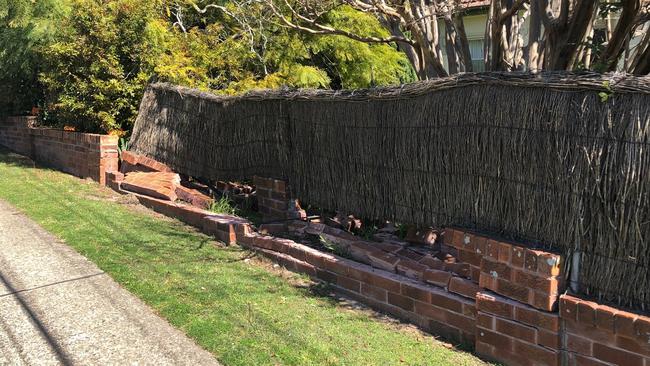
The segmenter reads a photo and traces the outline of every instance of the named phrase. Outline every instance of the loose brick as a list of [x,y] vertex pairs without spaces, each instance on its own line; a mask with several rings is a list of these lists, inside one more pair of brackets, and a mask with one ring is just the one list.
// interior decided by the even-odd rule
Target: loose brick
[[458,257],[459,261],[467,263],[474,266],[478,266],[480,267],[483,256],[480,254],[466,250],[459,250],[458,253]]
[[376,287],[363,283],[361,285],[361,294],[382,302],[386,302],[387,300],[387,291],[384,289]]
[[497,277],[495,277],[490,274],[482,272],[480,272],[479,279],[479,287],[485,289],[493,290],[493,291],[497,289]]
[[512,245],[507,243],[501,242],[498,245],[498,256],[497,260],[502,263],[507,264],[509,264],[511,259],[511,253]]
[[481,272],[491,275],[492,277],[496,277],[500,279],[504,279],[510,281],[512,278],[512,268],[506,264],[497,262],[489,259],[490,258],[484,258],[481,262]]
[[546,253],[540,253],[538,257],[538,263],[537,272],[543,275],[548,276],[559,276],[561,272],[561,256],[556,254]]
[[597,343],[593,344],[593,356],[598,359],[618,365],[635,366],[644,366],[644,360],[641,356],[625,351]]
[[513,282],[522,286],[530,288],[536,291],[543,292],[549,294],[558,294],[560,290],[559,286],[559,282],[558,278],[554,277],[542,277],[532,273],[521,270],[514,270]]
[[500,300],[495,296],[487,294],[483,292],[478,292],[476,298],[477,306],[477,310],[483,312],[500,316],[505,318],[512,319],[514,314],[514,309],[513,305],[505,301]]
[[407,277],[415,279],[422,279],[423,272],[428,270],[428,267],[417,262],[413,260],[407,259],[400,259],[397,263],[395,267],[397,272],[398,273]]
[[399,307],[407,311],[414,311],[414,300],[411,298],[390,292],[388,292],[387,299],[389,304]]
[[547,311],[555,311],[558,301],[558,296],[554,294],[550,295],[547,293],[536,291],[530,291],[528,304],[532,305],[533,307]]
[[426,245],[434,245],[437,238],[438,234],[435,230],[428,228],[419,228],[412,226],[408,228],[405,240],[409,242]]
[[475,299],[477,291],[479,293],[479,286],[468,280],[456,277],[452,277],[449,283],[449,291],[472,299]]
[[[347,247],[347,251],[351,258],[363,263],[371,264],[370,255],[374,253],[385,253],[379,250],[364,242],[351,242]],[[329,235],[323,234],[321,235],[327,238],[332,237]]]
[[525,252],[524,268],[529,271],[532,272],[537,272],[537,266],[538,256],[544,252],[528,249],[526,249]]
[[470,265],[467,263],[445,263],[445,269],[459,276],[466,278],[470,278]]
[[520,247],[514,246],[512,246],[511,263],[514,267],[521,268],[525,267],[524,266],[525,253],[525,249]]
[[395,272],[396,266],[400,260],[398,257],[392,254],[381,251],[373,251],[368,254],[369,261],[372,266],[378,268],[392,272]]
[[418,262],[421,264],[425,265],[429,267],[429,269],[438,270],[444,270],[445,267],[443,262],[439,259],[431,256],[432,255],[426,255]]
[[464,234],[461,230],[451,228],[447,228],[443,233],[443,240],[445,244],[458,248],[462,248],[463,244]]
[[428,283],[438,286],[443,287],[447,287],[451,278],[451,273],[446,271],[429,269],[424,271],[422,276],[422,280]]
[[487,240],[485,248],[486,248],[486,252],[484,257],[490,258],[495,261],[498,261],[498,257],[499,243],[498,241],[492,239],[488,239],[490,240]]
[[525,303],[529,303],[530,297],[530,291],[528,288],[518,285],[506,280],[499,278],[497,281],[497,288],[496,292],[500,294],[515,300]]

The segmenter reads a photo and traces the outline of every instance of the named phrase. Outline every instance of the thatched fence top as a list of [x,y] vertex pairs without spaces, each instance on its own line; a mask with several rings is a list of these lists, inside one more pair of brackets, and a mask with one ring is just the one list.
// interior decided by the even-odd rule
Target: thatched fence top
[[145,93],[130,145],[137,151],[164,162],[183,174],[212,179],[242,178],[257,175],[288,179],[298,198],[321,207],[347,211],[363,217],[437,226],[457,225],[543,245],[568,254],[581,253],[580,278],[583,292],[626,305],[650,309],[650,77],[568,73],[520,74],[482,73],[464,75],[396,87],[349,91],[260,91],[237,97],[225,97],[165,84],[152,84]]

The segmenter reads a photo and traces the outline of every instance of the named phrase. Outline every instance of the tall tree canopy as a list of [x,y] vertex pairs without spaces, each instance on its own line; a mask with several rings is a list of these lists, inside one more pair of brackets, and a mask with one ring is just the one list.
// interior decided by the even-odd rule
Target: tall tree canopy
[[[238,93],[257,88],[297,87],[302,88],[354,88],[410,82],[416,79],[407,57],[392,45],[360,43],[340,36],[317,37],[277,24],[265,4],[255,3],[242,9],[236,1],[222,1],[221,12],[196,12],[192,3],[163,0],[0,0],[0,109],[0,113],[22,113],[37,105],[42,107],[42,120],[47,124],[72,126],[83,131],[120,133],[129,129],[134,120],[142,93],[148,82],[153,79],[229,94]],[[327,13],[327,22],[359,32],[383,37],[389,34],[374,16],[356,11],[351,7],[341,7]]]
[[[618,2],[606,0],[490,0],[485,27],[484,62],[486,70],[505,71],[526,70],[570,70],[578,68],[589,68],[601,71],[614,71],[622,60],[625,71],[643,75],[649,73],[650,39],[648,35],[650,2],[646,0],[622,0]],[[282,26],[313,35],[339,35],[361,42],[375,44],[396,44],[406,54],[419,79],[427,79],[459,72],[472,71],[472,62],[464,24],[464,17],[469,1],[459,0],[242,0],[237,3],[244,8],[254,3],[263,3]],[[328,15],[345,5],[365,14],[373,14],[381,23],[388,34],[371,34],[333,23]],[[610,15],[618,19],[614,28],[606,28],[605,40],[594,37],[594,26],[599,19]],[[645,32],[638,43],[629,42],[639,30]],[[208,3],[196,9],[202,11],[212,8],[219,9],[219,5]]]
[[[327,88],[358,88],[402,83],[473,70],[473,66],[464,23],[467,0],[152,0],[0,0],[0,108],[0,113],[28,112],[35,104],[41,107],[44,122],[55,125],[70,125],[86,131],[125,133],[134,121],[141,95],[148,82],[154,79],[229,94],[260,88],[294,87]],[[650,1],[643,0],[481,0],[489,6],[485,22],[484,69],[508,71],[523,70],[569,70],[586,68],[601,71],[620,69],[639,74],[650,73]],[[595,26],[608,20],[604,35],[595,33]]]

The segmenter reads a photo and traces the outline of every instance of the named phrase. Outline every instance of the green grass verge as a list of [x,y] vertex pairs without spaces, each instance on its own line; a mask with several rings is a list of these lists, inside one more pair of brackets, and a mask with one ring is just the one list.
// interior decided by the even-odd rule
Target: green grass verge
[[305,279],[294,275],[284,278],[279,272],[254,260],[244,260],[252,254],[240,248],[218,246],[208,237],[198,233],[174,220],[163,219],[135,206],[123,203],[109,190],[55,171],[25,166],[16,157],[0,151],[0,198],[9,202],[92,261],[130,291],[142,299],[172,324],[181,329],[226,365],[290,364],[295,365],[474,365],[484,363],[470,354],[450,348],[433,338],[407,327],[378,319],[371,312],[352,309],[343,306],[331,297],[319,296]]

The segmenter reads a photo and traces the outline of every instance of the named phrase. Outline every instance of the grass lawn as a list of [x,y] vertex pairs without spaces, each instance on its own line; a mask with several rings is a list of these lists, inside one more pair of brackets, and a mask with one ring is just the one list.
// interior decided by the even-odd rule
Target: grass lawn
[[142,299],[172,324],[184,331],[200,345],[211,352],[225,365],[291,364],[296,365],[400,365],[475,365],[484,363],[470,354],[451,348],[443,343],[408,326],[389,321],[373,312],[348,306],[332,297],[318,294],[325,291],[303,277],[281,271],[264,261],[252,257],[251,253],[238,247],[222,247],[211,239],[174,220],[162,218],[132,203],[127,196],[118,196],[108,189],[55,171],[30,167],[16,157],[0,150],[0,198],[14,205],[76,250],[94,262],[123,286]]

